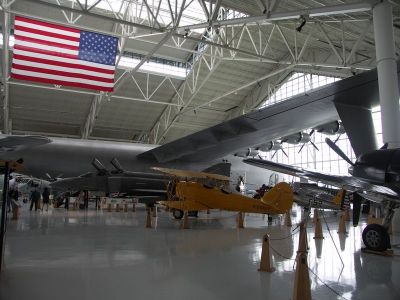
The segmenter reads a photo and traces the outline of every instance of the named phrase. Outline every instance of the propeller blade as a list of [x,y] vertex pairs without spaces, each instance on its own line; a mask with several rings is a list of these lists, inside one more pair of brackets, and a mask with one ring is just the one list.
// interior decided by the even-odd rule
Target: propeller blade
[[316,129],[312,129],[309,134],[310,137],[314,134],[315,130]]
[[282,149],[281,149],[284,155],[288,158],[288,156],[286,152]]
[[297,152],[300,153],[305,145],[305,143],[303,143],[299,151]]
[[271,159],[273,159],[277,152],[277,149],[272,156]]
[[315,142],[310,141],[310,142],[314,148],[318,151],[319,151],[319,148],[313,143]]
[[263,158],[262,159],[261,155],[258,154],[258,158],[262,160]]
[[325,139],[325,140],[329,147],[337,154],[347,162],[351,165],[354,166],[354,164],[344,153],[339,147],[328,138]]

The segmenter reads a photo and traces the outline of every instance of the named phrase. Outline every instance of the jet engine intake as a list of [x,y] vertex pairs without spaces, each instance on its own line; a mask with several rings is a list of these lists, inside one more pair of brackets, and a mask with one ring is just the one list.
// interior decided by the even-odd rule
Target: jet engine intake
[[259,155],[259,150],[254,149],[252,148],[248,148],[248,149],[241,151],[238,152],[233,155],[236,156],[244,158],[249,157],[254,157],[258,155]]

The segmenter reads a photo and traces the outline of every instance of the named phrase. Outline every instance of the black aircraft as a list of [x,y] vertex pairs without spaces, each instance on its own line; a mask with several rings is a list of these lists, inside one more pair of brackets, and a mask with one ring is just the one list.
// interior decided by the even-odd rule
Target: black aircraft
[[264,160],[250,158],[243,161],[251,165],[302,178],[335,186],[354,193],[354,215],[353,224],[357,225],[360,213],[362,198],[372,201],[380,203],[386,208],[385,216],[382,225],[376,224],[369,224],[363,231],[362,235],[365,246],[372,250],[379,251],[383,251],[391,247],[390,242],[390,238],[387,230],[390,224],[394,214],[394,209],[400,206],[400,149],[386,149],[385,146],[378,150],[371,151],[358,156],[357,160],[353,163],[328,137],[326,141],[331,148],[351,165],[349,169],[350,176],[339,176],[308,170],[302,168]]

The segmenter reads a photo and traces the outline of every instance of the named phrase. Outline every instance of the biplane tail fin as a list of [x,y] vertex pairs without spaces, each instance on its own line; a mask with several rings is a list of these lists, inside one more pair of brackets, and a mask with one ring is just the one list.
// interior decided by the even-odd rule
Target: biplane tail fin
[[282,214],[287,212],[292,206],[294,197],[293,196],[293,191],[291,187],[288,183],[282,182],[277,184],[262,197],[261,201],[265,204],[271,206],[278,214]]

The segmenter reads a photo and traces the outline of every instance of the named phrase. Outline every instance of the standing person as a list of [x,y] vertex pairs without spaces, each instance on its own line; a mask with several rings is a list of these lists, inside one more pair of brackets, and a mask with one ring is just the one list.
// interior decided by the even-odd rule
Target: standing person
[[240,193],[243,193],[245,188],[244,181],[243,177],[241,176],[239,176],[238,181],[236,187],[236,191]]
[[35,211],[37,211],[39,202],[40,200],[40,196],[41,196],[39,191],[38,191],[36,187],[32,192],[30,197],[31,203],[30,207],[30,211],[32,211],[33,205],[35,205]]
[[45,205],[46,205],[46,211],[48,211],[49,203],[50,198],[49,200],[50,193],[49,190],[46,186],[42,194],[43,202],[43,210]]
[[69,199],[71,194],[68,190],[68,192],[66,192],[64,196],[65,198],[65,206],[64,206],[67,211],[69,208]]
[[12,209],[11,203],[14,193],[14,189],[10,189],[8,193],[8,198],[7,196],[6,202],[7,212],[10,213],[11,211],[11,207]]

